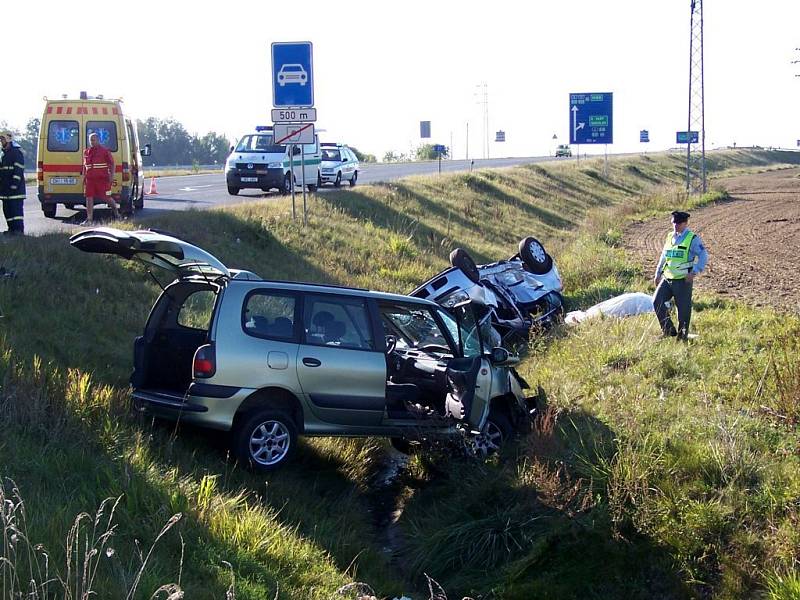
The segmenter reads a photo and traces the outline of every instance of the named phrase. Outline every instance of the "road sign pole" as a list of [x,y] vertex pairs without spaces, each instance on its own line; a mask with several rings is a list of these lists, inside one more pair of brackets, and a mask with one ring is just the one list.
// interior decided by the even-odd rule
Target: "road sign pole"
[[305,169],[304,150],[301,144],[301,173],[303,201],[303,225],[306,226],[307,224],[307,209],[306,188]]
[[295,220],[296,218],[294,179],[294,163],[293,159],[294,153],[294,144],[289,144],[290,164],[290,184],[291,190],[292,212],[292,219]]
[[604,172],[604,177],[608,177],[608,159],[607,144],[604,145],[605,149]]
[[442,156],[440,151],[438,154],[438,173],[440,176],[441,172],[441,160]]

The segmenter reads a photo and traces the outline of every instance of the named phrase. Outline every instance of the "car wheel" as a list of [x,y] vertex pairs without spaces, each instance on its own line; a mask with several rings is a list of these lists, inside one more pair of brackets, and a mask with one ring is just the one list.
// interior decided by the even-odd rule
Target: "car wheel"
[[480,277],[477,265],[467,251],[461,248],[457,248],[450,253],[450,264],[454,267],[460,269],[467,277],[471,281],[475,283],[479,283]]
[[138,195],[135,200],[134,203],[134,208],[137,210],[142,210],[144,207],[144,191],[142,190]]
[[341,172],[338,172],[336,178],[334,182],[334,186],[338,188],[341,184]]
[[410,441],[405,438],[399,437],[391,437],[390,440],[390,445],[396,450],[401,453],[409,456],[415,453],[418,449],[420,443],[415,443]]
[[46,205],[42,205],[42,209],[43,213],[46,218],[53,218],[56,216],[57,208],[57,204],[48,204]]
[[321,175],[322,174],[318,173],[317,182],[317,187],[320,188],[322,187],[323,183],[322,178],[321,180]]
[[471,436],[467,441],[467,450],[470,455],[480,458],[485,458],[498,453],[506,442],[510,440],[513,435],[513,428],[507,416],[503,413],[496,410],[492,410],[487,418],[483,428],[479,434]]
[[133,215],[134,211],[132,203],[129,199],[128,201],[120,202],[120,212],[123,216],[127,217],[131,217]]
[[292,190],[292,179],[291,174],[287,173],[284,178],[281,193],[285,195],[286,194],[290,194]]
[[291,417],[282,411],[273,409],[262,409],[246,417],[244,421],[238,425],[234,433],[233,444],[233,450],[236,456],[240,461],[254,470],[264,472],[275,470],[290,460],[295,451],[297,444],[297,428]]
[[536,238],[529,236],[520,241],[519,246],[519,254],[524,264],[530,272],[541,275],[551,271],[553,264],[552,258],[546,252],[542,244]]
[[357,181],[358,173],[357,171],[354,171],[353,176],[350,180],[350,182],[349,182],[351,187],[356,185]]
[[240,188],[236,187],[229,186],[227,187],[229,195],[234,195],[234,196],[239,194]]
[[311,193],[315,193],[317,189],[317,185],[313,184],[308,184],[307,187],[309,192]]

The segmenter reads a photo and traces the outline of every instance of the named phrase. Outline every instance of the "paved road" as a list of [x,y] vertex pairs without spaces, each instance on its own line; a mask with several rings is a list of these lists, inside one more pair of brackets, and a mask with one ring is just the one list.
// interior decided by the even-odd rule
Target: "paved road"
[[[227,192],[224,175],[218,174],[165,177],[156,179],[158,195],[146,195],[144,210],[137,212],[137,219],[155,215],[161,211],[173,210],[202,209],[267,197],[274,197],[277,193],[265,194],[259,190],[244,190],[237,196],[230,196]],[[85,209],[74,211],[59,205],[55,220],[43,217],[38,200],[36,186],[27,187],[27,199],[25,203],[25,222],[26,232],[34,235],[54,231],[71,231],[85,218]],[[392,180],[413,175],[437,174],[439,164],[435,161],[391,164],[361,164],[358,181],[360,185]],[[456,172],[487,168],[499,168],[528,163],[555,160],[551,157],[524,157],[526,158],[476,159],[471,166],[469,161],[461,160],[445,161],[441,163],[442,172]],[[100,208],[96,214],[102,218],[110,213],[106,208]],[[332,187],[327,186],[322,189],[321,193],[335,193]],[[145,190],[149,189],[150,182],[148,178]]]

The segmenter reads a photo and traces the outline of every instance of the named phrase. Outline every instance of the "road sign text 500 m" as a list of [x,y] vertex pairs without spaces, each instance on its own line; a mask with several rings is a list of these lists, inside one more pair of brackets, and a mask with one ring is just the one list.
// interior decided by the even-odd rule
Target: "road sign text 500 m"
[[307,110],[279,110],[278,115],[281,121],[303,121],[307,120],[310,116]]

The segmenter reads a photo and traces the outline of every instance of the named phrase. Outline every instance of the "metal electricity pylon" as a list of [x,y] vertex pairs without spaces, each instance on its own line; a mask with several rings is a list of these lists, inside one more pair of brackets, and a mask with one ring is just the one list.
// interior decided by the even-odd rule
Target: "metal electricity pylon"
[[[705,155],[704,102],[703,28],[703,6],[702,0],[690,0],[691,6],[689,60],[689,96],[688,125],[687,130],[689,138],[687,145],[686,188],[688,193],[705,193],[707,189]],[[695,142],[692,132],[697,132],[697,137]]]

